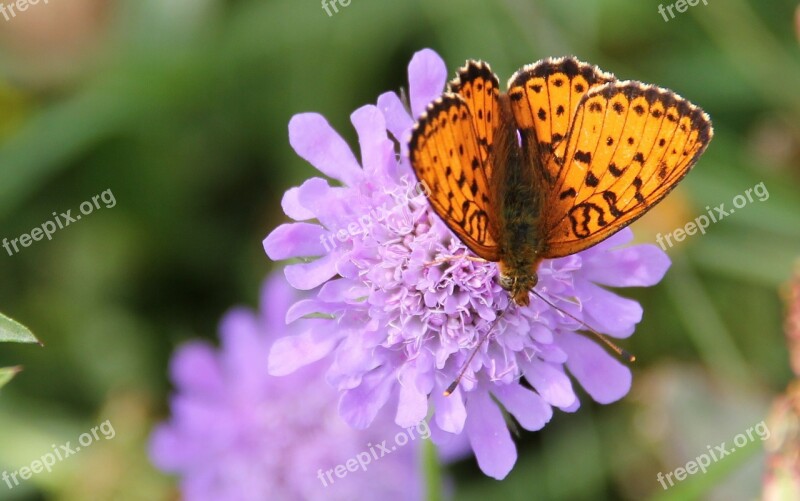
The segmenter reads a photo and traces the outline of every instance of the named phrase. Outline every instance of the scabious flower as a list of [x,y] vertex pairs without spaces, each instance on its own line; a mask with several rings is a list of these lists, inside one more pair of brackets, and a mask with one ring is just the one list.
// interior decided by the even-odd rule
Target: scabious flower
[[[297,332],[297,327],[286,327],[284,316],[290,304],[297,299],[297,293],[279,276],[266,282],[262,294],[260,314],[241,308],[231,311],[221,322],[221,350],[202,342],[192,342],[180,348],[171,362],[171,374],[178,391],[172,400],[172,418],[153,432],[149,454],[157,468],[181,476],[182,499],[189,501],[338,500],[393,500],[422,499],[422,483],[417,472],[419,445],[431,432],[424,422],[418,428],[403,430],[392,422],[391,415],[377,418],[375,428],[357,432],[338,417],[335,390],[324,383],[325,364],[312,364],[285,378],[271,377],[267,371],[268,352],[275,338]],[[302,328],[316,329],[320,320],[311,319]]]
[[[296,222],[279,226],[264,241],[266,253],[273,261],[299,257],[304,261],[286,265],[285,275],[294,288],[313,291],[313,296],[294,304],[286,317],[289,323],[316,312],[329,317],[326,327],[276,341],[269,359],[272,374],[286,374],[323,357],[333,360],[326,379],[340,391],[339,411],[346,421],[356,428],[367,428],[384,405],[396,403],[396,424],[407,427],[420,421],[433,409],[431,424],[434,442],[445,443],[465,432],[483,472],[498,479],[506,476],[516,460],[516,450],[498,403],[527,430],[539,430],[551,419],[553,406],[571,413],[580,406],[571,381],[577,380],[595,401],[608,404],[627,394],[631,383],[631,371],[592,340],[575,333],[582,326],[534,297],[529,307],[517,307],[496,281],[497,265],[458,258],[433,266],[429,264],[441,256],[466,256],[469,251],[430,209],[424,197],[428,187],[415,184],[405,148],[414,120],[444,90],[446,65],[435,52],[426,49],[415,54],[408,69],[411,115],[394,92],[381,95],[376,106],[366,105],[350,116],[360,143],[361,166],[344,140],[317,113],[295,115],[289,123],[289,141],[297,153],[338,185],[317,176],[284,194],[283,209]],[[633,237],[627,228],[599,245],[575,255],[541,263],[537,293],[599,331],[618,338],[630,336],[642,315],[641,306],[602,287],[650,286],[661,280],[670,263],[666,254],[652,244],[620,247]],[[458,389],[449,398],[442,395],[470,354],[491,328],[492,335],[480,348]]]

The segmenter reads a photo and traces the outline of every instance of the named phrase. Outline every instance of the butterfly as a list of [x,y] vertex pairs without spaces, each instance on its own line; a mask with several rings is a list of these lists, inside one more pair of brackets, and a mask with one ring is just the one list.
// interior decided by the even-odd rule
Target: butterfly
[[538,281],[537,268],[543,260],[571,255],[600,243],[640,217],[664,198],[693,167],[714,136],[710,119],[704,111],[672,91],[634,81],[619,81],[611,74],[571,57],[545,59],[518,70],[509,80],[506,93],[500,91],[498,79],[485,62],[469,60],[439,99],[431,103],[415,124],[409,142],[409,160],[418,179],[430,186],[430,203],[437,215],[478,258],[499,263],[499,283],[519,306],[526,306]]

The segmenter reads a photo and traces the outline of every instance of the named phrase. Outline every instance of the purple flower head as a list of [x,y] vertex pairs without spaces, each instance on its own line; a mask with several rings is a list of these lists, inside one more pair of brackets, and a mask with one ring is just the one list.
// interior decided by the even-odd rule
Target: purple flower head
[[[171,362],[171,375],[178,392],[172,399],[172,418],[154,431],[150,446],[150,455],[157,468],[181,476],[182,498],[191,501],[260,501],[265,499],[344,500],[401,500],[422,498],[422,483],[417,471],[419,446],[431,433],[424,421],[419,427],[403,430],[393,423],[391,414],[377,418],[375,427],[367,431],[354,430],[338,416],[336,391],[324,383],[324,364],[312,364],[282,379],[267,373],[268,354],[275,338],[285,334],[304,334],[295,327],[286,327],[284,316],[290,304],[297,300],[297,292],[286,285],[282,276],[265,282],[260,313],[238,308],[232,311],[221,321],[221,350],[202,342],[192,342],[180,348]],[[304,328],[322,329],[317,319],[304,322]]]
[[[497,265],[459,258],[432,267],[429,263],[442,256],[465,256],[469,251],[432,211],[424,198],[427,187],[415,185],[405,146],[416,116],[443,91],[446,78],[445,64],[435,52],[426,49],[414,55],[408,70],[411,116],[395,93],[381,94],[377,106],[366,105],[350,116],[359,138],[361,165],[342,138],[317,114],[299,114],[289,124],[290,143],[297,153],[338,184],[316,177],[287,192],[282,203],[286,214],[297,222],[278,227],[264,241],[266,253],[274,260],[302,258],[303,262],[286,266],[285,275],[294,288],[313,291],[314,296],[294,304],[286,318],[289,323],[316,312],[328,316],[326,327],[276,341],[270,356],[270,372],[284,375],[325,356],[333,359],[326,379],[340,391],[339,412],[354,428],[367,428],[384,405],[396,403],[396,424],[408,427],[425,418],[432,409],[433,440],[442,444],[465,432],[483,472],[495,478],[505,478],[516,460],[516,451],[498,402],[526,429],[539,430],[551,419],[553,406],[571,413],[580,406],[571,382],[576,379],[596,402],[610,403],[627,394],[631,384],[631,371],[592,340],[575,333],[581,325],[534,297],[528,307],[517,307],[496,281]],[[602,287],[650,286],[661,280],[670,263],[665,253],[652,244],[621,247],[633,238],[628,229],[577,255],[542,262],[536,291],[559,307],[609,336],[629,337],[642,316],[641,306]],[[449,398],[441,395],[488,330],[493,334],[480,348],[458,389]],[[401,145],[398,153],[389,134]]]

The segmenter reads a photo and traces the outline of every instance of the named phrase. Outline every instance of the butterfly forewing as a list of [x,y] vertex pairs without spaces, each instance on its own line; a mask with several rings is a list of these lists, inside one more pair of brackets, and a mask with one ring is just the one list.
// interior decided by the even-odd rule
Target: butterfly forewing
[[609,237],[635,220],[666,196],[691,168],[707,146],[713,134],[708,117],[701,110],[671,91],[635,82],[613,82],[590,90],[578,106],[572,126],[566,140],[565,165],[553,187],[545,197],[547,208],[542,226],[545,243],[544,257],[557,257],[576,253]]
[[481,160],[486,178],[491,180],[493,165],[489,158],[494,141],[500,116],[499,109],[499,81],[488,65],[483,62],[470,60],[458,71],[457,77],[448,84],[449,91],[461,97],[468,104],[481,155]]
[[499,230],[490,216],[492,209],[486,172],[488,159],[484,160],[469,104],[457,94],[445,93],[442,97],[430,105],[413,130],[409,146],[411,164],[418,178],[427,183],[431,190],[430,203],[441,218],[475,254],[487,260],[496,261],[500,258],[497,237]]
[[538,150],[528,153],[538,155],[546,182],[550,184],[557,178],[562,167],[566,146],[565,139],[570,129],[576,109],[584,95],[592,88],[613,80],[613,75],[603,72],[596,67],[579,61],[571,57],[544,60],[524,67],[513,75],[508,81],[508,92],[516,125],[521,132],[526,148]]

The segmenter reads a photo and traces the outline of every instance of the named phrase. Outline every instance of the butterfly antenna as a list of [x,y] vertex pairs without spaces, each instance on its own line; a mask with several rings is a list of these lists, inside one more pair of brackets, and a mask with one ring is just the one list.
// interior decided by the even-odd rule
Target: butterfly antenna
[[499,314],[495,320],[495,322],[487,332],[487,333],[482,336],[478,343],[472,351],[466,361],[462,366],[457,376],[442,394],[446,397],[450,396],[455,391],[469,366],[484,342],[488,339],[501,319],[509,309],[513,303],[510,300],[509,303],[505,309]]
[[560,308],[534,290],[530,290],[533,294],[553,308],[579,323],[588,331],[615,353],[629,363],[633,363],[637,358],[632,354],[615,344],[604,335],[596,331],[584,322],[568,312]]

